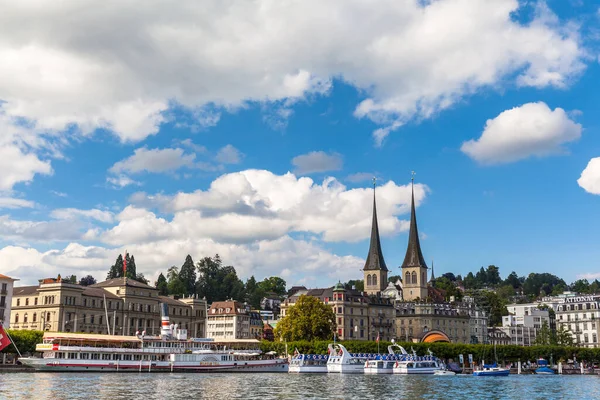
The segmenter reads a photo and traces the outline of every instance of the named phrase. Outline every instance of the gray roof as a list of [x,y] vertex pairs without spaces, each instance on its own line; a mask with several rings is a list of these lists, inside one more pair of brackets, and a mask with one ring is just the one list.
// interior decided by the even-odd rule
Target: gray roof
[[13,290],[13,297],[16,296],[25,296],[29,295],[36,294],[39,287],[40,286],[34,285],[36,286],[28,286],[14,287]]
[[93,297],[98,297],[105,298],[103,297],[114,299],[121,299],[120,297],[104,289],[100,288],[93,287],[87,286],[82,293],[82,295]]
[[[97,283],[90,287],[116,287],[123,286],[123,278],[116,278]],[[125,281],[126,286],[156,290],[156,288],[129,278],[126,278]]]

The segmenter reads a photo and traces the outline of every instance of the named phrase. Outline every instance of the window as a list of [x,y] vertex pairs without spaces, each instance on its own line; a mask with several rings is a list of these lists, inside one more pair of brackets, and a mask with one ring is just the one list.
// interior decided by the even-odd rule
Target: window
[[373,275],[372,279],[372,283],[373,285],[377,285],[377,276],[375,275]]
[[20,299],[17,299],[16,305],[19,306],[20,306]]
[[425,284],[426,280],[425,272],[422,272],[421,281],[422,284]]
[[368,275],[367,276],[367,286],[371,286],[372,284],[372,278],[370,274]]
[[410,284],[411,280],[410,277],[410,273],[408,272],[406,272],[405,277],[405,284]]
[[38,299],[37,296],[34,300],[34,305],[38,305]]
[[14,323],[17,324],[19,323],[19,314],[17,314],[19,313],[15,314],[15,318]]
[[412,284],[417,284],[417,276],[416,272],[413,271],[412,274]]
[[25,305],[28,306],[29,304],[29,298],[26,298],[25,301]]
[[49,311],[46,316],[46,322],[49,322],[51,319],[51,315]]
[[23,323],[27,323],[28,321],[28,314],[26,313],[25,312],[24,317]]

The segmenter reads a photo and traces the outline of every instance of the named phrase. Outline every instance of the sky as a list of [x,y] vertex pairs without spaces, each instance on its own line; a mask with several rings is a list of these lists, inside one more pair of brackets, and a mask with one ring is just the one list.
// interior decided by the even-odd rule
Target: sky
[[229,1],[92,2],[83,0],[47,3],[25,0],[3,4],[0,28],[0,273],[19,279],[18,285],[34,284],[42,278],[75,274],[103,280],[118,255],[127,251],[135,256],[137,269],[152,281],[172,265],[181,266],[189,253],[195,260],[218,253],[226,265],[234,265],[241,279],[280,276],[290,285],[329,286],[340,280],[361,279],[368,248],[375,176],[379,223],[383,252],[391,275],[398,274],[406,250],[411,190],[411,171],[415,171],[415,198],[423,254],[437,275],[447,272],[463,275],[494,263],[502,275],[550,272],[570,281],[600,277],[600,1],[435,0]]

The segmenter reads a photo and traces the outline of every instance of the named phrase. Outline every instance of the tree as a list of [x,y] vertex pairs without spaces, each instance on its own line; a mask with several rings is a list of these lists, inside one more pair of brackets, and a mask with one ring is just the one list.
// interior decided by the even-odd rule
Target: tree
[[555,344],[555,338],[554,338],[550,329],[547,321],[543,321],[542,325],[538,332],[537,331],[536,337],[533,344],[536,345],[548,345]]
[[245,288],[246,300],[251,307],[255,309],[259,309],[261,301],[265,294],[261,287],[258,285],[254,276],[252,276],[246,281]]
[[293,306],[289,307],[286,316],[279,321],[274,331],[275,337],[289,341],[300,340],[306,340],[331,339],[335,330],[335,315],[331,307],[323,303],[316,297],[301,295]]
[[61,279],[62,282],[67,283],[77,284],[77,279],[76,275],[71,275]]
[[511,297],[515,296],[515,289],[512,285],[508,284],[506,284],[496,289],[496,294],[502,299],[506,301],[510,301]]
[[183,265],[181,267],[179,274],[179,278],[183,283],[186,287],[186,294],[191,295],[195,293],[196,289],[196,268],[194,263],[192,257],[188,254]]
[[516,272],[512,271],[507,277],[505,281],[504,280],[504,285],[509,285],[513,287],[515,289],[517,289],[521,287],[521,282]]
[[465,277],[463,282],[464,284],[465,289],[475,289],[479,288],[479,286],[476,279],[475,278],[474,274],[470,271]]
[[[343,285],[346,290],[350,290],[353,289],[362,292],[364,291],[364,280],[349,280],[349,281],[343,284]],[[393,282],[395,283],[395,279]]]
[[90,275],[88,275],[80,279],[79,284],[83,286],[89,286],[97,283],[96,279],[92,276]]
[[262,290],[266,293],[272,292],[280,296],[285,295],[286,291],[286,281],[279,277],[274,276],[272,277],[266,278],[258,284]]
[[449,300],[451,296],[454,296],[456,302],[462,300],[462,291],[459,290],[450,279],[443,275],[438,278],[433,282],[433,286],[437,289],[443,290],[445,293],[446,299]]
[[28,353],[30,354],[35,352],[36,345],[42,342],[43,335],[43,331],[31,330],[9,330],[8,332],[14,342],[16,344],[13,344],[12,343],[1,351],[3,353],[17,353],[15,346],[16,345],[19,350],[23,355]]
[[126,277],[131,279],[136,280],[138,275],[136,270],[136,266],[134,256],[127,253],[126,256]]
[[574,342],[574,339],[572,334],[562,323],[556,331],[555,339],[556,343],[556,345],[563,346],[573,346]]
[[172,295],[182,295],[186,293],[186,287],[179,277],[179,272],[176,266],[171,266],[168,270],[167,274],[168,284],[167,282],[168,293]]
[[164,296],[168,295],[168,285],[166,277],[161,273],[160,273],[155,283],[155,287],[158,289],[159,295]]
[[235,268],[232,266],[223,266],[218,254],[213,257],[205,257],[197,263],[198,278],[196,286],[196,293],[202,297],[206,297],[208,302],[219,301],[230,299],[241,301],[245,299],[244,285],[237,275]]
[[446,272],[441,276],[447,279],[452,282],[455,282],[457,279],[455,275],[451,272]]
[[571,284],[571,290],[578,293],[586,294],[590,293],[590,285],[587,279],[579,279]]
[[552,293],[555,286],[560,284],[566,287],[566,283],[560,278],[552,274],[548,273],[530,273],[523,283],[523,290],[525,294],[534,297],[547,294]]
[[494,265],[489,265],[486,270],[486,281],[487,285],[492,286],[496,286],[502,282],[502,280],[500,276],[498,267]]
[[137,273],[137,274],[134,280],[138,281],[139,282],[143,283],[147,285],[149,284],[149,280],[145,278],[144,274],[142,273]]
[[106,278],[108,280],[122,277],[123,275],[123,258],[121,254],[119,254],[115,262],[110,268]]

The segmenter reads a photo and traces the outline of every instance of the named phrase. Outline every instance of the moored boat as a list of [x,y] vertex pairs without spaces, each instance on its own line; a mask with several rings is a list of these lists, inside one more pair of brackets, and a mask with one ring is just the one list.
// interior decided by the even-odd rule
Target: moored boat
[[535,369],[535,374],[540,375],[551,375],[555,374],[555,371],[549,366],[548,361],[542,358],[540,358],[537,362],[538,368]]
[[367,360],[364,365],[364,374],[392,374],[394,365],[398,361],[399,357],[392,355],[377,355],[375,359],[371,360]]
[[342,344],[329,344],[328,349],[329,357],[327,363],[327,368],[328,372],[337,373],[364,373],[364,368],[365,362],[376,358],[377,354],[355,353],[350,353]]
[[301,354],[296,350],[293,356],[290,361],[288,373],[328,373],[327,367],[328,355],[306,354]]
[[510,370],[506,368],[498,367],[496,363],[492,364],[483,364],[483,367],[480,369],[472,371],[474,376],[509,376]]
[[428,350],[429,355],[421,357],[417,356],[415,351],[413,349],[412,355],[407,355],[404,359],[397,361],[393,369],[393,374],[433,374],[442,368],[442,362]]

